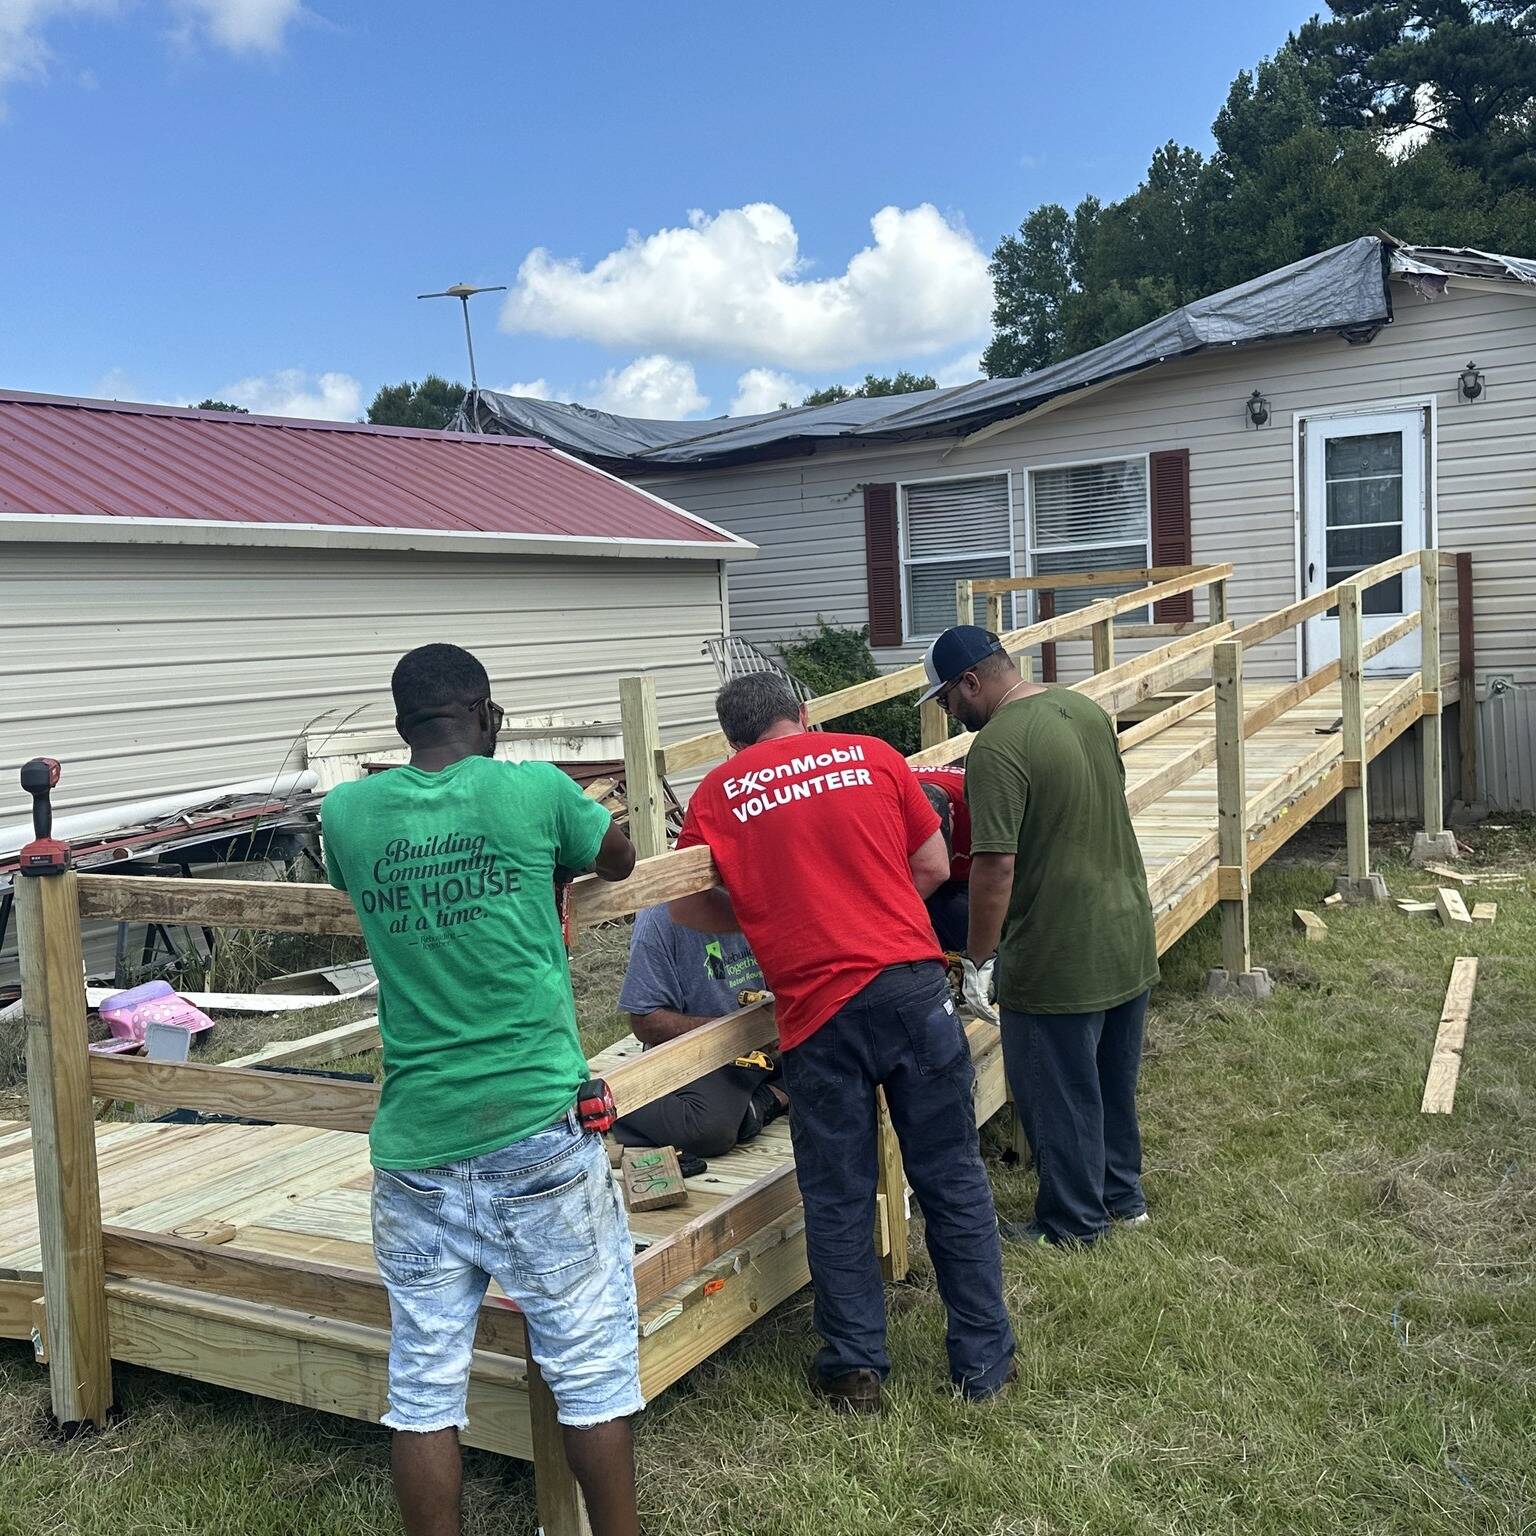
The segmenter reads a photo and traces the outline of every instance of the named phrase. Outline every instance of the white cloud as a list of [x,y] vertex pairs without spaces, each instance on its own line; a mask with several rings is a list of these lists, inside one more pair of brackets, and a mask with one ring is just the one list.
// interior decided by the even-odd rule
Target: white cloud
[[680,419],[702,412],[709,404],[708,398],[700,391],[692,364],[659,353],[638,358],[620,370],[610,370],[602,379],[591,384],[585,394],[585,402],[599,409],[617,414],[660,419]]
[[363,392],[361,382],[348,374],[330,371],[315,376],[303,369],[289,368],[240,380],[217,391],[214,397],[243,407],[255,414],[327,420],[355,420],[363,413]]
[[971,349],[949,363],[936,367],[932,372],[938,387],[948,387],[973,382],[985,376],[979,350]]
[[[60,17],[91,12],[107,12],[114,8],[116,0],[0,0],[0,89],[18,82],[41,79],[46,76],[53,54],[43,35],[46,27]],[[4,104],[0,101],[0,116],[4,116]]]
[[252,52],[273,54],[281,50],[287,27],[304,12],[300,0],[172,0],[173,9],[180,15],[180,21],[173,34],[180,41],[186,43],[205,41],[234,53]]
[[558,398],[547,379],[542,377],[529,381],[520,381],[492,387],[492,392],[517,397],[551,400]]
[[855,253],[839,276],[810,279],[791,216],[772,203],[756,203],[710,216],[695,210],[687,226],[630,238],[587,270],[577,258],[557,258],[542,247],[528,254],[502,312],[503,329],[591,340],[612,347],[647,347],[702,356],[748,359],[790,368],[826,370],[886,359],[925,356],[987,335],[993,299],[986,258],[964,226],[949,222],[929,203],[908,210],[886,206],[870,220],[875,242]]
[[784,403],[797,404],[808,391],[805,385],[786,373],[762,367],[747,370],[737,379],[737,392],[729,407],[728,414],[732,416],[748,415],[772,411]]

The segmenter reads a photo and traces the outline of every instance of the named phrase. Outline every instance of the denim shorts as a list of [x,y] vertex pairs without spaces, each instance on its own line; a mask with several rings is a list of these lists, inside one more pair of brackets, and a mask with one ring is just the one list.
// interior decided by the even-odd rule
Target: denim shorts
[[392,1320],[387,1427],[423,1433],[467,1425],[466,1403],[477,1315],[491,1277],[523,1311],[531,1352],[553,1393],[560,1423],[583,1428],[634,1414],[644,1406],[638,1372],[638,1320],[630,1235],[601,1137],[583,1133],[570,1113],[542,1132],[470,1160],[422,1170],[373,1170],[372,1225],[376,1263],[389,1292]]

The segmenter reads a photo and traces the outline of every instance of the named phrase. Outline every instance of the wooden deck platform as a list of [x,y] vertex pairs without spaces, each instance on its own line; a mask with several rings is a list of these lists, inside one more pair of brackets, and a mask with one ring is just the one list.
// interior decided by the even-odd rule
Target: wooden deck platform
[[[330,1266],[364,1277],[376,1273],[370,1238],[370,1170],[366,1135],[298,1126],[125,1122],[100,1124],[95,1132],[103,1226],[193,1239],[245,1252]],[[108,1273],[108,1319],[113,1359],[375,1422],[386,1409],[387,1330],[143,1280],[113,1279]],[[652,1398],[808,1281],[802,1221],[797,1206],[641,1308],[642,1389]],[[0,1121],[0,1337],[28,1338],[39,1324],[42,1268],[29,1127]],[[638,1256],[792,1161],[787,1119],[779,1119],[754,1141],[710,1162],[706,1172],[690,1180],[687,1205],[630,1215]],[[481,1349],[473,1365],[467,1443],[525,1458],[532,1457],[525,1363],[517,1358]],[[1001,1051],[995,1028],[974,1022],[969,1028],[977,1071],[978,1119],[990,1118],[1004,1103]],[[639,1053],[632,1036],[592,1060],[599,1073]]]

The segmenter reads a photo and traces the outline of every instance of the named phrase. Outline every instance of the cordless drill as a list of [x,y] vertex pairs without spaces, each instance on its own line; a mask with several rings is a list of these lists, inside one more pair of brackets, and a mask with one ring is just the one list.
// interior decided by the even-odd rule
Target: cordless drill
[[59,761],[49,758],[34,758],[23,765],[20,775],[21,786],[32,797],[34,839],[21,850],[19,858],[20,873],[30,876],[59,875],[71,866],[71,851],[67,843],[52,837],[52,810],[49,797],[51,789],[58,784],[61,774]]

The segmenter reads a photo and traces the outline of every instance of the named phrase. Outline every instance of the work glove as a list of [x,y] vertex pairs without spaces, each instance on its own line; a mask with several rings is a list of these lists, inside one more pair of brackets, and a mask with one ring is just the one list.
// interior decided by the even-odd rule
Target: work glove
[[995,976],[995,954],[978,967],[969,956],[962,957],[962,996],[965,1003],[978,1017],[995,1024],[999,1022],[995,1004],[997,995]]

